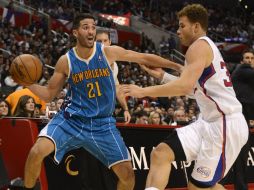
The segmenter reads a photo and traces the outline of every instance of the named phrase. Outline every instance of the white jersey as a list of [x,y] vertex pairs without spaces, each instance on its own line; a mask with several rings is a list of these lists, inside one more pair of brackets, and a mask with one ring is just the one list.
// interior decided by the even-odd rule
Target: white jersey
[[113,69],[113,74],[116,85],[120,84],[119,83],[117,76],[119,71],[118,66],[116,62],[113,63],[113,67],[112,71]]
[[202,117],[205,121],[213,121],[224,115],[229,115],[233,113],[242,112],[242,107],[240,103],[237,99],[231,82],[229,73],[227,69],[224,61],[217,47],[212,40],[205,36],[198,39],[199,40],[205,40],[209,44],[212,49],[213,53],[213,58],[212,62],[209,67],[205,68],[201,76],[197,82],[196,87],[194,91],[194,95],[197,102],[199,106]]

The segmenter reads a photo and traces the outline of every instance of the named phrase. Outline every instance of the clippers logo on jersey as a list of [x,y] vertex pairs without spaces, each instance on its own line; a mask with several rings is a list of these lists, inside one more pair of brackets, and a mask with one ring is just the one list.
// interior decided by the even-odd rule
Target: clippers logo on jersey
[[209,168],[205,167],[199,167],[198,169],[197,167],[197,172],[201,174],[203,176],[201,177],[208,178],[210,176],[211,172],[211,170]]
[[94,78],[103,77],[108,77],[110,76],[110,72],[108,68],[103,68],[105,69],[100,69],[88,70],[77,73],[72,74],[72,79],[74,84],[76,84],[83,81],[84,79],[86,80]]

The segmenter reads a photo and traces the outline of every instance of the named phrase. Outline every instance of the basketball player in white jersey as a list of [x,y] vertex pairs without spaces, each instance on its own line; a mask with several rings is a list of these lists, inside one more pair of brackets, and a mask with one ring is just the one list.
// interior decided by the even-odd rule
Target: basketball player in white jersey
[[146,183],[146,190],[164,190],[168,182],[171,169],[171,163],[174,161],[189,161],[196,160],[188,186],[189,190],[208,189],[225,189],[217,184],[227,173],[234,162],[242,147],[246,143],[248,136],[248,129],[247,124],[242,114],[242,107],[236,98],[227,68],[219,51],[215,44],[206,36],[208,25],[208,14],[206,9],[202,5],[196,4],[185,6],[178,14],[179,20],[179,28],[177,32],[181,42],[185,46],[189,46],[186,55],[185,65],[180,77],[165,84],[151,87],[143,88],[133,85],[122,85],[121,90],[128,96],[134,96],[140,98],[147,96],[156,97],[179,96],[185,95],[193,93],[200,109],[201,115],[197,121],[185,127],[179,128],[170,136],[158,145],[151,153],[151,163],[149,172]]
[[[113,73],[116,86],[116,96],[118,100],[121,105],[121,106],[124,110],[124,118],[126,123],[129,123],[131,119],[131,116],[129,112],[127,103],[125,97],[122,97],[119,92],[119,82],[117,77],[118,73],[118,66],[116,62],[115,62],[111,64],[112,66]],[[96,41],[101,43],[106,46],[110,46],[111,44],[110,35],[108,31],[102,30],[97,30],[96,33]]]

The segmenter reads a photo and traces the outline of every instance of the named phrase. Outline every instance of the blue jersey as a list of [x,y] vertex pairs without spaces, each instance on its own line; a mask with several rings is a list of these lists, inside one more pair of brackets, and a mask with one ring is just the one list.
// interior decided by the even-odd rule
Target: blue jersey
[[73,48],[67,52],[68,61],[69,65],[69,74],[68,81],[69,85],[69,90],[66,97],[67,101],[66,107],[62,108],[71,115],[84,117],[87,118],[94,118],[111,117],[115,107],[115,101],[116,97],[115,84],[112,71],[104,53],[102,43],[95,43],[94,46],[92,55],[87,59],[83,59],[78,56],[75,48]]
[[116,93],[115,90],[115,82],[113,78],[113,74],[103,51],[103,46],[99,43],[95,43],[92,54],[86,61],[78,56],[74,48],[68,51],[66,55],[68,59],[69,69],[68,82],[70,86],[64,102],[61,109],[41,131],[39,136],[51,139],[55,146],[55,153],[54,158],[57,163],[61,161],[64,155],[69,151],[76,148],[83,147],[99,160],[106,166],[110,168],[117,163],[125,161],[130,161],[130,156],[127,148],[115,124],[115,120],[112,116],[115,106]]

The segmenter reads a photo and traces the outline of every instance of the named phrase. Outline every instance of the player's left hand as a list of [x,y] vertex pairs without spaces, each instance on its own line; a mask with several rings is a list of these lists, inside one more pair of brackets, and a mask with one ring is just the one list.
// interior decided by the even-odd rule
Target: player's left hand
[[124,113],[124,117],[126,125],[127,124],[130,122],[131,118],[131,116],[128,110],[125,110]]
[[123,92],[125,96],[131,96],[135,97],[140,98],[144,97],[143,90],[144,89],[136,85],[121,85],[120,90],[121,91]]

